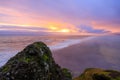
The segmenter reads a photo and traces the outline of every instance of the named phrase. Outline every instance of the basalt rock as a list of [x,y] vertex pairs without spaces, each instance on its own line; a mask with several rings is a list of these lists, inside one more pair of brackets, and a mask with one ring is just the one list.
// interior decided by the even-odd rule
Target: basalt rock
[[71,73],[66,69],[61,69],[61,67],[57,64],[55,62],[53,58],[52,57],[51,51],[49,49],[43,42],[36,42],[34,43],[29,45],[22,51],[17,54],[8,61],[4,66],[0,68],[0,80],[72,80]]

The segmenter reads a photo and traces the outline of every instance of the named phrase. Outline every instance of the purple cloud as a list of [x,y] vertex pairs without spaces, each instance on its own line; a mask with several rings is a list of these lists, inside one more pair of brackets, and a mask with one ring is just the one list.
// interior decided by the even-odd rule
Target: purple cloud
[[[120,32],[120,1],[118,0],[10,0],[12,1],[6,0],[0,0],[0,8],[4,8],[8,10],[5,11],[7,12],[1,11],[5,9],[0,9],[0,18],[1,16],[0,22],[3,23],[12,23],[17,24],[17,23],[21,24],[26,23],[26,24],[31,23],[35,25],[38,24],[41,26],[45,21],[45,24],[50,23],[63,23],[72,25],[77,28],[77,25],[83,24],[92,26],[88,29],[81,28],[84,30],[88,32],[103,33],[107,31],[118,32]],[[69,28],[68,26],[65,28]],[[13,15],[12,13],[13,10]],[[45,29],[40,29],[43,30]],[[9,10],[10,8],[10,12]],[[17,14],[14,14],[15,13]],[[25,15],[22,15],[23,14]],[[8,15],[10,16],[7,16]]]
[[94,29],[93,27],[85,25],[81,25],[80,27],[79,25],[80,31],[80,32],[93,33],[101,34],[104,33],[109,33],[111,31],[107,31],[102,29]]

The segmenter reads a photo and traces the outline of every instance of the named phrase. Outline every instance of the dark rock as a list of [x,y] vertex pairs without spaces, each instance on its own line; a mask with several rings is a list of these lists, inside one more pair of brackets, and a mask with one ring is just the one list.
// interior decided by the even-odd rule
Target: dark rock
[[49,49],[44,43],[40,42],[35,42],[35,43],[28,45],[24,50],[20,52],[9,60],[4,66],[0,68],[0,80],[72,80],[72,78],[70,72],[66,69],[61,69],[61,67],[57,64],[55,62],[53,58],[52,57],[51,51]]

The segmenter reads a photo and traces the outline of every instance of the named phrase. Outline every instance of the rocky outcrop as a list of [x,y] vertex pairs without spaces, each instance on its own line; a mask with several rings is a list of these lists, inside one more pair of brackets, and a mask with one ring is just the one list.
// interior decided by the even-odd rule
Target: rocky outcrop
[[35,42],[35,43],[28,45],[24,50],[20,52],[9,60],[4,66],[0,68],[0,80],[72,80],[71,73],[66,69],[61,69],[61,67],[57,64],[55,62],[53,58],[52,57],[51,51],[49,49],[43,42]]
[[120,72],[111,70],[106,70],[94,68],[90,68],[88,69],[87,69],[83,72],[85,73],[83,73],[78,77],[73,80],[120,80]]

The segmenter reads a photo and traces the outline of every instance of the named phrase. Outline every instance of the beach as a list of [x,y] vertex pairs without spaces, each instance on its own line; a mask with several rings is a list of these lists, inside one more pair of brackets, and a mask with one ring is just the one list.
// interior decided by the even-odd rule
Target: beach
[[85,39],[81,42],[77,44],[72,45],[59,50],[53,51],[53,57],[54,57],[56,62],[63,67],[67,68],[71,70],[74,76],[75,76],[81,73],[87,68],[98,68],[109,69],[120,70],[120,44],[119,46],[120,42],[120,37],[118,36],[114,36],[115,35],[111,36],[101,36],[88,39]]

